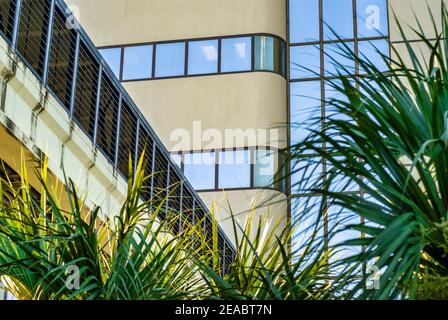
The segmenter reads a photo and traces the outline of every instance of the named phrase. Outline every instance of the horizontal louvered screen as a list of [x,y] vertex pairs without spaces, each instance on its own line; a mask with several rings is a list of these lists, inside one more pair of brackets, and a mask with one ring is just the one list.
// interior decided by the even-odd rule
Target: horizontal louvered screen
[[50,52],[48,76],[48,86],[59,99],[65,108],[69,111],[72,92],[72,85],[74,73],[74,67],[76,44],[76,31],[66,28],[66,18],[62,11],[57,7],[55,10],[52,32],[51,50]]
[[22,4],[19,23],[17,49],[28,63],[39,76],[43,77],[45,62],[47,38],[51,8],[51,0],[22,0]]
[[120,128],[120,137],[119,139],[117,167],[120,172],[126,177],[129,178],[129,161],[134,164],[137,128],[137,118],[127,103],[123,102],[121,107]]
[[101,82],[101,89],[99,103],[99,111],[97,129],[97,134],[96,143],[100,150],[102,150],[109,160],[114,161],[115,157],[117,127],[117,123],[119,115],[119,111],[120,97],[119,93],[113,85],[109,77],[103,73],[103,76]]
[[14,29],[14,23],[16,11],[16,0],[0,0],[0,31],[9,41],[13,41],[12,40]]
[[95,123],[95,117],[98,88],[99,70],[99,63],[94,59],[87,46],[84,42],[81,42],[79,51],[76,89],[74,111],[74,118],[91,138],[93,138]]

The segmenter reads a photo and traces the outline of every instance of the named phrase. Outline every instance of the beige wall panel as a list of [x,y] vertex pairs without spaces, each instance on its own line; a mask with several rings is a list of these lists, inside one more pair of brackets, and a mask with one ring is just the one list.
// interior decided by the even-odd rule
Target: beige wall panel
[[[210,192],[199,193],[201,197],[209,208],[213,208],[213,211],[221,227],[235,246],[235,236],[230,211],[243,229],[247,220],[253,212],[252,228],[251,230],[250,239],[254,239],[257,229],[258,224],[261,218],[264,231],[271,235],[274,228],[278,235],[282,230],[282,226],[285,226],[288,220],[287,205],[286,196],[276,191],[270,190],[246,190],[242,191]],[[239,239],[241,239],[242,232],[238,232]],[[278,223],[280,227],[275,228]]]
[[[394,11],[397,16],[407,36],[408,40],[414,40],[419,38],[411,31],[410,27],[418,29],[419,28],[414,15],[415,14],[422,27],[430,38],[436,37],[435,36],[433,25],[429,14],[428,5],[431,10],[437,23],[441,26],[441,15],[440,0],[389,0],[390,14],[389,12],[390,20],[390,33],[392,41],[401,41],[402,37],[401,35],[394,17]],[[443,0],[446,4],[447,0]]]
[[[286,110],[286,79],[276,74],[265,72],[257,72],[255,73],[247,73],[150,81],[130,82],[123,84],[135,101],[168,149],[173,150],[177,142],[170,139],[173,130],[180,128],[188,130],[193,135],[193,121],[201,121],[202,132],[207,129],[212,128],[217,129],[225,136],[225,129],[267,129],[267,137],[270,129],[278,129],[278,137],[272,136],[271,147],[280,141],[279,147],[284,147],[286,138],[284,128],[277,127],[285,124],[287,119]],[[211,144],[203,142],[201,147],[194,146],[190,149],[233,147],[251,146],[232,143],[228,140],[226,144],[217,141]],[[190,150],[186,146],[183,150]]]
[[250,33],[271,33],[286,38],[286,0],[67,0],[67,4],[78,6],[81,23],[97,46],[167,40]]

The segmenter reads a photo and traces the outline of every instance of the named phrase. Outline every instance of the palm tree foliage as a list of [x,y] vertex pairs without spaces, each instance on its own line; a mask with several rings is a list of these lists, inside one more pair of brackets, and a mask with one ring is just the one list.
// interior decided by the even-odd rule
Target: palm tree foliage
[[[323,254],[302,254],[302,262],[290,265],[294,253],[289,248],[290,228],[282,229],[275,238],[261,225],[253,226],[250,218],[243,228],[233,220],[234,229],[242,232],[244,238],[238,240],[238,254],[225,276],[218,262],[220,252],[216,252],[217,244],[216,231],[211,241],[205,239],[201,221],[186,227],[176,236],[169,229],[177,220],[169,219],[162,221],[156,217],[163,211],[165,201],[142,201],[144,181],[151,178],[143,173],[144,165],[140,159],[135,175],[131,172],[128,184],[128,194],[118,214],[114,217],[102,212],[100,208],[88,208],[77,192],[72,180],[67,180],[64,188],[49,182],[46,165],[42,165],[36,171],[43,189],[36,193],[30,185],[25,162],[18,182],[5,175],[0,184],[0,279],[14,296],[20,299],[109,299],[113,300],[158,299],[320,299],[326,294],[329,285],[323,281],[328,269],[325,264],[326,259],[320,242],[310,240],[307,245]],[[246,234],[251,233],[251,228],[256,228],[256,238],[250,242]],[[68,200],[69,206],[63,210],[63,199]],[[175,212],[169,215],[165,212],[163,216],[177,216]]]
[[[41,168],[39,175],[42,185],[40,200],[33,193],[27,177],[26,168],[22,170],[21,181],[17,187],[8,179],[2,181],[0,193],[0,274],[4,283],[14,296],[20,299],[171,299],[191,298],[196,294],[201,295],[205,291],[202,281],[196,274],[198,269],[191,261],[189,248],[198,248],[191,245],[191,236],[175,238],[165,231],[166,226],[155,219],[163,204],[149,211],[149,203],[143,203],[140,199],[144,177],[140,162],[135,179],[129,181],[127,198],[117,216],[109,220],[107,216],[101,217],[100,208],[87,209],[71,181],[67,181],[66,196],[70,207],[65,210],[61,209],[57,186],[50,189],[46,180],[46,168]],[[80,280],[78,287],[74,278],[69,278],[75,265]]]
[[[418,48],[410,41],[403,25],[395,18],[403,39],[403,49],[399,51],[392,44],[392,59],[378,52],[389,71],[385,72],[365,56],[357,56],[345,45],[343,50],[345,57],[356,60],[364,74],[357,76],[337,76],[335,80],[329,80],[331,87],[344,97],[325,101],[331,111],[325,121],[324,130],[314,130],[302,141],[290,149],[293,163],[306,153],[314,155],[325,162],[328,169],[325,179],[312,180],[309,191],[322,195],[324,204],[318,219],[325,219],[330,231],[330,238],[349,232],[359,232],[359,236],[329,246],[335,249],[350,247],[358,251],[336,262],[344,271],[337,276],[338,280],[357,275],[362,280],[355,283],[341,283],[340,288],[350,288],[344,298],[379,299],[413,298],[422,297],[420,288],[431,276],[446,281],[448,274],[448,242],[446,225],[448,216],[448,59],[448,16],[446,7],[442,4],[442,26],[436,22],[430,12],[436,37],[430,40],[416,18],[415,28],[409,27],[422,45]],[[366,289],[366,282],[371,278],[371,271],[365,269],[373,263],[381,272],[377,288]],[[303,165],[293,166],[293,173],[300,170],[316,173],[316,162],[310,160]],[[323,120],[319,117],[307,123],[310,127]],[[341,210],[325,210],[333,205]],[[346,73],[350,73],[344,66],[340,66]]]

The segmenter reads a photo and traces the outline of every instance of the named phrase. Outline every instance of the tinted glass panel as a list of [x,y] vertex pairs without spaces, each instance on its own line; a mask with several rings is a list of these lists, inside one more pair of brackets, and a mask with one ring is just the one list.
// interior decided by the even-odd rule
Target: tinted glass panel
[[242,38],[238,38],[222,39],[222,54],[221,71],[225,72],[246,71],[251,70],[252,59],[251,54],[252,51],[251,46],[251,37],[244,37]]
[[[386,61],[390,55],[390,51],[389,44],[387,40],[377,40],[373,41],[359,41],[359,56],[361,61],[365,61],[370,63],[374,65],[378,70],[383,72],[388,70],[387,64],[384,60],[386,57]],[[360,72],[365,73],[364,67],[360,66]]]
[[279,39],[265,36],[256,36],[255,39],[255,70],[263,70],[274,71],[279,73],[284,74],[284,47],[283,43]]
[[324,35],[325,39],[336,39],[340,38],[345,39],[352,39],[354,36],[353,27],[354,29],[353,20],[353,4],[352,0],[323,0],[323,8],[324,30]]
[[316,184],[319,184],[322,180],[323,166],[320,158],[304,158],[297,161],[292,165],[291,186],[293,193],[304,194],[308,194],[313,192],[312,190],[317,187]]
[[321,130],[321,123],[319,118],[321,115],[321,88],[320,81],[309,81],[305,82],[291,83],[291,144],[296,144],[302,140],[309,134],[310,130]]
[[314,77],[320,77],[320,46],[310,45],[306,46],[296,46],[290,48],[290,75],[291,79],[296,79]]
[[128,80],[147,79],[152,77],[153,45],[147,45],[149,46],[144,46],[128,47],[124,49],[123,76],[123,80]]
[[180,76],[185,74],[185,42],[180,43],[158,44],[156,47],[156,68],[155,73],[156,77]]
[[306,42],[319,41],[319,1],[315,0],[289,0],[290,28],[290,43]]
[[208,40],[206,41],[195,41],[189,42],[188,63],[188,74],[192,75],[196,74],[200,74],[217,73],[218,69],[218,40]]
[[171,158],[176,165],[180,168],[181,168],[182,160],[182,154],[171,154]]
[[354,45],[353,41],[348,43],[333,43],[324,45],[325,55],[324,59],[325,63],[325,74],[328,76],[335,76],[339,74],[343,75],[352,74],[355,72],[355,61],[353,57],[354,53]]
[[185,155],[184,163],[185,167],[184,171],[187,178],[192,185],[196,190],[206,190],[215,189],[215,163],[216,161],[214,152],[210,153],[199,153],[189,154]]
[[219,188],[246,188],[250,187],[250,152],[247,150],[241,150],[239,151],[228,151],[220,152],[219,157]]
[[109,48],[107,49],[101,49],[99,50],[101,54],[107,63],[114,73],[117,78],[121,77],[120,76],[121,53],[121,48]]
[[273,178],[276,171],[275,159],[275,155],[274,151],[261,149],[255,151],[254,179],[254,187],[272,187],[274,182]]
[[358,33],[358,37],[362,38],[369,37],[388,36],[388,15],[387,0],[357,0]]

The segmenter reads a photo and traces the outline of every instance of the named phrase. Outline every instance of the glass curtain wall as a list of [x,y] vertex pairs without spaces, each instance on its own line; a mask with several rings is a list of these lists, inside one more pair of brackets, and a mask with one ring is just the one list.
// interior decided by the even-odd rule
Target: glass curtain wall
[[[350,59],[345,58],[342,53],[344,47],[353,51],[356,55],[368,58],[382,69],[386,68],[381,56],[377,50],[389,56],[389,33],[387,0],[289,0],[289,40],[290,118],[290,144],[296,144],[304,138],[310,130],[320,130],[324,127],[325,119],[331,112],[331,108],[324,103],[332,98],[341,98],[327,82],[338,74],[348,74],[363,75],[363,70]],[[303,167],[304,162],[313,161],[316,165],[316,169],[313,173],[299,171],[291,177],[292,209],[292,222],[297,219],[295,212],[299,212],[306,202],[315,203],[321,203],[320,197],[307,191],[309,185],[303,181],[312,182],[316,179],[324,179],[330,167],[321,159],[317,158],[310,153],[291,165],[293,171]],[[341,233],[333,240],[338,242],[346,238],[353,238],[353,234],[345,234]],[[320,123],[309,125],[308,119],[322,118]],[[339,209],[335,207],[329,207],[324,204],[323,208],[331,212]],[[328,221],[324,221],[325,225],[324,231],[326,236],[330,227]],[[345,192],[360,192],[349,185]],[[294,244],[299,245],[298,240],[298,234]]]

